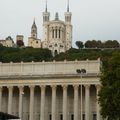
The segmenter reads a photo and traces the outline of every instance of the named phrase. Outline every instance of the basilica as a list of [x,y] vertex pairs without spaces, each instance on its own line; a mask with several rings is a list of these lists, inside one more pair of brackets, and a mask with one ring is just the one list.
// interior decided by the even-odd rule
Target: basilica
[[42,40],[40,39],[38,39],[37,34],[37,27],[35,21],[36,20],[34,20],[31,30],[31,37],[28,38],[28,46],[35,48],[47,48],[51,50],[53,55],[60,54],[58,53],[64,52],[68,50],[72,47],[72,29],[71,20],[72,14],[69,10],[69,5],[68,3],[67,10],[65,13],[65,21],[60,20],[59,17],[58,13],[56,13],[55,18],[54,20],[50,20],[50,14],[47,9],[47,5],[46,3],[46,8],[44,12],[43,13],[43,35],[44,33]]

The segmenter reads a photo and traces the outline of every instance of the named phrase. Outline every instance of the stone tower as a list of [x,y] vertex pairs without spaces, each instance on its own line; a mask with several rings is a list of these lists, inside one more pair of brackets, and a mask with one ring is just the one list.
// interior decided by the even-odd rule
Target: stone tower
[[72,46],[72,29],[71,20],[72,14],[69,9],[69,0],[68,0],[67,11],[66,13],[65,11],[65,17],[66,31],[66,50],[69,50]]
[[37,34],[37,27],[35,22],[35,18],[34,20],[31,28],[31,35],[28,39],[28,46],[30,47],[37,48],[41,48],[42,47],[41,42],[41,41],[42,40],[38,39]]
[[35,20],[34,18],[33,24],[31,28],[31,37],[37,39],[37,27],[35,21]]
[[48,33],[48,24],[50,17],[50,13],[48,12],[47,5],[47,0],[46,1],[46,7],[44,12],[43,13],[43,38],[44,40],[48,40],[48,35],[47,37]]

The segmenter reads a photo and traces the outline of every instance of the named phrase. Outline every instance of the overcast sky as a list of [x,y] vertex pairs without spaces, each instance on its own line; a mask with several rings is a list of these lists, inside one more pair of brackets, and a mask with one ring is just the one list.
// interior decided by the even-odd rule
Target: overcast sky
[[[120,41],[120,0],[70,0],[70,10],[72,13],[73,34],[73,46],[75,42],[75,41],[79,40],[84,41],[91,39],[101,40],[116,39]],[[31,30],[31,26],[33,22],[34,17],[36,18],[36,22],[38,29],[38,37],[42,39],[42,12],[44,11],[45,7],[45,0],[0,0],[0,39],[3,39],[10,35],[15,41],[17,33],[18,34],[20,34],[24,35],[25,39],[24,39],[26,44],[27,43],[27,39],[30,35]],[[64,12],[66,11],[67,1],[68,0],[48,0],[48,11],[50,11],[51,17],[49,18],[54,19],[55,13],[56,12],[60,13],[59,14],[59,18],[64,21]]]

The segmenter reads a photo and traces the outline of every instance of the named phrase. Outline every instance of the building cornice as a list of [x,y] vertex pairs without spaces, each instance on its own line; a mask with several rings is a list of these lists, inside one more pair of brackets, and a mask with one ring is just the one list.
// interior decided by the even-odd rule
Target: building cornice
[[33,74],[27,75],[12,75],[2,76],[1,74],[0,79],[1,80],[5,79],[3,80],[13,79],[11,80],[18,79],[44,79],[42,78],[46,79],[53,78],[51,79],[56,79],[57,77],[57,79],[61,78],[59,79],[64,78],[94,78],[98,77],[99,79],[100,75],[101,74],[93,73],[90,73],[82,75],[78,74],[59,74],[51,75],[53,74],[41,75],[31,75]]

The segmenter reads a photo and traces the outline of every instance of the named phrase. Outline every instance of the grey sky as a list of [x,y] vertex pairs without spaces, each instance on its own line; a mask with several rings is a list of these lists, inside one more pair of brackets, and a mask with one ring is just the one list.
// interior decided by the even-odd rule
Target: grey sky
[[[120,41],[120,0],[70,0],[70,10],[72,13],[73,34],[73,44],[78,40],[85,41],[89,39],[105,40],[112,39],[116,39]],[[30,36],[32,22],[34,17],[36,18],[36,22],[38,29],[38,37],[42,39],[42,12],[44,11],[45,7],[45,0],[0,0],[0,39],[3,39],[9,35],[11,35],[14,39],[15,41],[15,36],[18,34],[23,34],[25,37],[25,41],[27,44],[27,37]],[[51,19],[54,19],[54,15],[56,11],[57,13],[58,11],[60,19],[64,20],[64,13],[66,9],[67,0],[48,0],[48,11],[50,11],[51,15]]]

